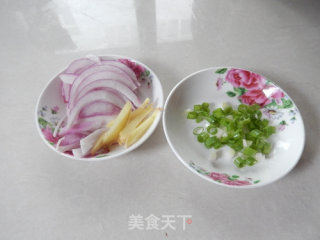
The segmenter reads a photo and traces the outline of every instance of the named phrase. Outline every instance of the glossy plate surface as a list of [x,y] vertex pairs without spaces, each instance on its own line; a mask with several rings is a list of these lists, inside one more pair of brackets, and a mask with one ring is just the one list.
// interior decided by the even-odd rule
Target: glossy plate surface
[[[36,108],[36,122],[38,131],[41,137],[47,145],[57,153],[67,157],[75,159],[72,155],[60,152],[53,145],[58,141],[53,136],[53,132],[59,121],[65,114],[66,106],[61,95],[60,79],[58,78],[59,72],[48,84],[43,90],[38,100]],[[143,69],[141,83],[138,92],[138,96],[142,102],[146,97],[149,97],[156,107],[163,107],[163,92],[161,84],[158,78],[150,68],[144,64],[134,59],[122,56],[113,56],[100,56],[100,59],[105,60],[125,59],[129,60],[134,64],[142,69]],[[157,126],[161,118],[161,114],[158,115],[146,133],[134,144],[128,148],[124,148],[123,146],[116,145],[110,149],[110,152],[105,154],[101,154],[91,158],[80,158],[80,160],[105,160],[125,154],[140,146],[153,132]]]
[[[169,95],[165,105],[163,117],[164,129],[169,145],[181,162],[193,172],[210,181],[224,186],[248,188],[262,186],[278,180],[292,170],[300,158],[304,147],[305,135],[303,121],[298,109],[291,98],[280,88],[268,79],[256,73],[246,70],[235,68],[220,67],[205,69],[190,75],[177,84]],[[200,123],[186,119],[186,109],[192,109],[195,104],[200,104],[207,101],[212,107],[220,107],[223,102],[228,102],[234,107],[238,106],[241,102],[250,105],[255,103],[260,104],[263,117],[270,120],[270,124],[276,126],[277,132],[270,139],[272,146],[272,151],[266,159],[259,161],[255,166],[238,169],[233,163],[233,159],[227,156],[225,149],[218,150],[218,160],[210,161],[210,156],[215,149],[206,149],[204,145],[198,142],[192,132],[196,126],[205,126],[205,120]]]

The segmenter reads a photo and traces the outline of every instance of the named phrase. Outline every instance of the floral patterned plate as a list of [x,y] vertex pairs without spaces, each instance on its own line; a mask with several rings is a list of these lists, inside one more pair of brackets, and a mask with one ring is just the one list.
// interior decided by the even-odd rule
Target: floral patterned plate
[[[72,154],[63,153],[56,150],[55,145],[59,139],[53,137],[53,133],[60,119],[65,115],[66,103],[64,103],[61,93],[60,79],[58,78],[59,72],[47,85],[42,92],[38,100],[36,108],[36,123],[38,131],[41,137],[48,146],[56,152],[64,156],[75,159]],[[141,85],[139,88],[138,93],[139,98],[143,101],[147,96],[154,103],[156,107],[162,107],[164,102],[163,97],[163,92],[161,84],[158,78],[151,69],[142,63],[131,58],[120,56],[116,56],[100,56],[100,60],[119,60],[131,68],[140,79]],[[160,113],[151,126],[141,139],[127,149],[121,146],[114,146],[108,153],[89,158],[82,158],[78,160],[103,160],[119,156],[129,152],[141,145],[153,132],[157,126],[161,118]]]
[[[225,186],[234,187],[249,188],[263,186],[279,179],[291,171],[300,158],[304,147],[305,139],[305,135],[303,121],[298,109],[291,98],[279,87],[266,78],[256,73],[242,69],[221,67],[219,68],[210,68],[191,74],[176,85],[169,95],[166,101],[163,117],[164,131],[169,144],[172,150],[185,166],[198,175],[212,182]],[[209,150],[199,143],[191,131],[199,124],[186,118],[186,109],[192,108],[194,104],[198,104],[203,102],[208,102],[217,108],[224,102],[229,102],[235,107],[241,103],[249,105],[256,103],[260,105],[264,117],[270,120],[271,124],[277,127],[277,133],[271,137],[271,142],[273,146],[273,150],[265,160],[259,161],[255,166],[238,169],[233,163],[233,159],[230,159],[223,149],[219,150],[219,158],[215,161],[210,161],[210,157],[215,150]]]

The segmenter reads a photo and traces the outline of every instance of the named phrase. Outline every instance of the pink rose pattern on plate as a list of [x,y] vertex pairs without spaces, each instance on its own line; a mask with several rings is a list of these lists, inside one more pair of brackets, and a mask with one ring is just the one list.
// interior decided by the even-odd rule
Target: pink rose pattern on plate
[[146,70],[144,67],[128,59],[119,59],[119,63],[120,62],[126,65],[133,70],[138,80]]
[[242,87],[249,90],[262,89],[265,83],[265,80],[259,75],[245,70],[237,69],[232,69],[227,72],[226,79],[226,81],[230,83],[235,87],[238,88],[238,87]]
[[[279,117],[285,117],[285,113],[290,114],[289,119],[290,123],[294,123],[296,119],[295,115],[297,111],[293,104],[292,100],[279,88],[259,74],[246,70],[234,68],[222,68],[215,71],[219,76],[216,80],[216,85],[218,90],[222,89],[224,84],[231,84],[233,91],[226,91],[226,94],[230,97],[235,97],[242,103],[248,105],[258,104],[264,109],[262,112],[267,119],[274,120],[279,120],[278,125],[278,130],[283,131],[287,125],[288,126],[287,122]],[[286,111],[290,109],[289,113]]]
[[260,182],[260,180],[254,180],[251,178],[241,178],[240,176],[236,175],[230,175],[226,173],[209,172],[202,168],[198,166],[193,162],[190,162],[189,166],[202,175],[209,178],[211,180],[224,184],[232,186],[244,186],[256,184]]

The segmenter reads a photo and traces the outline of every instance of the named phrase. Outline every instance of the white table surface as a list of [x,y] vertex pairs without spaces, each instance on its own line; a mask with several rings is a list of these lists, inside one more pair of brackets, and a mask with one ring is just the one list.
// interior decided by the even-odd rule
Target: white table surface
[[[116,1],[82,0],[13,0],[2,0],[0,10],[0,100],[1,151],[0,162],[0,240],[29,239],[209,239],[253,239],[274,239],[307,240],[320,239],[319,175],[320,171],[319,151],[320,107],[320,1],[274,0],[270,1],[244,0],[219,1],[165,0],[121,0]],[[109,161],[93,162],[72,161],[56,154],[43,143],[36,130],[34,115],[36,101],[42,89],[51,78],[74,58],[85,56],[90,53],[99,55],[116,54],[133,57],[149,65],[159,77],[163,85],[165,96],[182,78],[195,71],[212,66],[235,66],[249,69],[264,74],[287,91],[294,100],[303,115],[306,128],[306,145],[302,158],[293,171],[280,181],[262,188],[247,190],[240,190],[225,188],[206,181],[192,173],[180,163],[167,144],[161,123],[147,142],[130,154]],[[163,215],[174,215],[176,230],[129,230],[129,216],[139,214],[145,218],[152,214],[162,219]],[[187,224],[185,231],[176,215],[192,215],[192,224]]]

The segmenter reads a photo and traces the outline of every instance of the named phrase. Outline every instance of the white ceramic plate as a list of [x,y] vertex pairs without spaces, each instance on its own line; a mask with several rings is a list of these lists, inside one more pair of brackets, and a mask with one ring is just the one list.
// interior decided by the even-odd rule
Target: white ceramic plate
[[[170,147],[183,164],[193,172],[205,179],[223,186],[247,188],[262,186],[278,180],[292,170],[300,158],[304,147],[305,139],[305,135],[303,121],[299,111],[290,97],[280,88],[273,83],[268,79],[258,74],[248,71],[240,69],[223,67],[205,69],[192,74],[179,82],[171,92],[166,100],[163,117],[164,131]],[[223,148],[218,152],[219,158],[214,161],[210,160],[210,156],[215,149],[206,149],[204,145],[198,142],[196,138],[193,134],[193,129],[198,126],[204,126],[205,122],[197,123],[193,120],[186,119],[186,109],[192,109],[195,104],[200,104],[207,101],[213,107],[220,107],[223,102],[230,102],[234,108],[241,103],[250,104],[257,103],[262,106],[261,110],[264,118],[269,119],[271,124],[277,127],[277,132],[272,136],[270,140],[273,146],[272,151],[269,155],[266,160],[262,160],[252,167],[246,167],[239,169],[233,164],[233,159],[227,155]]]
[[[36,107],[36,115],[35,113],[37,128],[39,133],[46,145],[59,154],[71,158],[75,159],[72,155],[58,151],[55,147],[56,140],[52,135],[53,132],[59,121],[65,114],[66,105],[63,100],[61,93],[60,80],[58,76],[64,69],[52,79],[43,90],[38,100]],[[150,68],[144,64],[134,59],[122,56],[117,56],[113,55],[111,56],[100,56],[100,60],[106,60],[129,59],[133,64],[143,68],[141,86],[138,91],[138,96],[142,101],[147,97],[149,97],[156,107],[162,107],[164,102],[163,97],[163,92],[161,84],[158,78]],[[146,133],[134,144],[127,149],[117,145],[112,148],[109,153],[97,155],[97,156],[89,158],[81,158],[78,160],[105,160],[125,154],[140,146],[143,142],[147,140],[154,131],[160,121],[161,115],[160,113]]]

